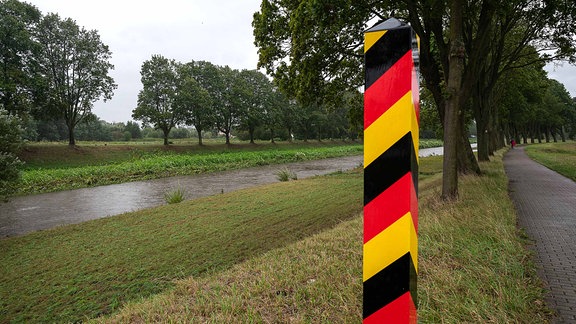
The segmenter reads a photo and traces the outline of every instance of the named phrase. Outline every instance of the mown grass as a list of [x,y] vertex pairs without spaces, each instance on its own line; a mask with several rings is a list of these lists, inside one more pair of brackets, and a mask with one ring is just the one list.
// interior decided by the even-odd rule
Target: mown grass
[[35,154],[29,154],[26,161],[30,164],[23,172],[17,195],[38,193],[89,187],[123,182],[202,173],[289,162],[362,154],[362,145],[358,143],[331,143],[320,143],[273,145],[245,145],[227,146],[217,145],[210,147],[186,146],[144,151],[120,146],[97,146],[70,148],[62,145],[40,146]]
[[[419,230],[420,267],[418,281],[419,323],[547,323],[549,312],[542,301],[543,291],[521,234],[515,226],[515,214],[507,193],[507,182],[501,160],[501,155],[497,155],[494,162],[482,165],[485,177],[465,176],[460,183],[461,198],[457,203],[447,205],[438,201],[440,175],[428,177],[421,182]],[[362,308],[362,282],[361,278],[362,248],[362,219],[359,213],[354,219],[343,222],[338,226],[284,248],[277,249],[218,274],[199,278],[193,277],[178,281],[175,289],[142,301],[129,303],[115,316],[100,318],[97,322],[112,323],[135,322],[206,322],[210,323],[233,322],[360,323]],[[429,159],[422,159],[421,167],[427,167]]]
[[[2,256],[0,320],[54,322],[82,320],[119,312],[99,318],[99,322],[311,322],[349,323],[361,321],[362,295],[362,220],[361,215],[362,171],[335,174],[330,176],[281,183],[147,210],[0,241]],[[484,177],[464,176],[460,182],[460,201],[447,205],[438,200],[441,164],[437,157],[421,159],[421,171],[428,173],[420,180],[419,259],[419,315],[421,323],[507,323],[545,323],[548,313],[542,300],[543,293],[521,233],[516,228],[514,211],[507,194],[507,182],[499,154],[492,162],[483,165]]]
[[535,144],[526,146],[525,150],[528,156],[541,164],[575,181],[576,181],[576,142],[571,141],[571,142],[546,143],[540,144]]
[[75,322],[111,313],[126,302],[155,294],[174,286],[174,280],[215,273],[270,250],[284,246],[331,227],[354,216],[361,208],[362,176],[357,172],[288,182],[170,205],[35,233],[25,236],[0,240],[0,297],[0,322]]

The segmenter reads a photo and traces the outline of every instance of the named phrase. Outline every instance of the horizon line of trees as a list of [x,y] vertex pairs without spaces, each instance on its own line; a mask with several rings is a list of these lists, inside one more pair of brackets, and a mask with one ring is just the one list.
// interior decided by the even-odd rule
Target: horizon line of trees
[[290,140],[294,137],[305,140],[312,138],[358,138],[359,127],[349,123],[348,112],[352,106],[361,107],[363,98],[359,92],[345,94],[349,99],[346,104],[336,109],[327,109],[323,106],[315,105],[299,106],[295,100],[290,100],[262,73],[256,70],[239,70],[224,66],[219,66],[206,61],[193,61],[182,63],[166,58],[161,55],[152,55],[151,59],[144,62],[141,69],[141,79],[143,87],[138,96],[138,105],[133,111],[133,119],[140,121],[146,126],[151,126],[163,132],[164,144],[168,145],[169,134],[173,128],[185,125],[195,127],[199,144],[202,145],[202,135],[204,131],[216,130],[224,135],[228,145],[233,132],[244,135],[253,144],[255,137],[273,140],[278,137]]

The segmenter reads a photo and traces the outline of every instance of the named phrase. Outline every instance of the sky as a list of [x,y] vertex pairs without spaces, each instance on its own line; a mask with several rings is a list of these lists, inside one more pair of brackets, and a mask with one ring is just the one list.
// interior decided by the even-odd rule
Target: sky
[[[252,16],[260,7],[261,0],[163,0],[159,1],[133,0],[24,0],[34,5],[44,14],[57,12],[61,18],[73,18],[80,27],[97,30],[103,43],[108,46],[112,54],[111,63],[116,67],[110,73],[118,86],[112,99],[106,102],[96,102],[93,111],[100,119],[110,122],[125,122],[131,120],[132,110],[136,107],[138,92],[143,88],[140,79],[140,69],[144,61],[157,54],[183,63],[202,60],[223,66],[227,65],[235,69],[256,69],[258,57],[251,26]],[[568,64],[550,64],[544,69],[549,72],[549,77],[563,83],[572,96],[576,98],[576,67]]]
[[23,0],[38,8],[43,14],[56,13],[62,18],[73,18],[79,26],[92,30],[97,30],[103,43],[108,46],[112,54],[111,62],[116,68],[109,72],[118,86],[112,99],[105,102],[95,102],[93,111],[100,119],[110,122],[125,122],[131,120],[132,110],[137,106],[137,96],[142,87],[140,79],[140,69],[144,61],[157,54],[183,63],[204,60],[222,66],[227,65],[235,69],[256,69],[258,57],[251,26],[253,14],[260,9],[261,0],[163,0],[159,1],[111,0]]

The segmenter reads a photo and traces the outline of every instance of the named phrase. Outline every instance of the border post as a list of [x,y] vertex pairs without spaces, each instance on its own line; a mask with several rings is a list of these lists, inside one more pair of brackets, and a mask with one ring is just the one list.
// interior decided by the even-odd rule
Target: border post
[[419,85],[418,76],[419,38],[409,25],[393,17],[365,31],[364,48],[365,60],[364,127],[364,230],[363,253],[363,323],[417,323],[417,282],[418,260],[418,203],[417,199],[419,127]]

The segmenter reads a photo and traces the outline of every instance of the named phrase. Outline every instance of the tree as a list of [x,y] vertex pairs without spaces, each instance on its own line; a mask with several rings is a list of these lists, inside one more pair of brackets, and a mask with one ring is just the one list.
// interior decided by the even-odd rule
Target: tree
[[[362,84],[361,71],[361,59],[362,31],[366,29],[365,22],[377,19],[382,20],[394,15],[404,17],[420,37],[420,70],[425,80],[425,85],[432,94],[440,117],[444,122],[444,135],[450,137],[445,146],[449,154],[456,152],[457,164],[447,163],[444,168],[458,167],[460,172],[480,171],[463,128],[466,121],[467,108],[476,103],[477,119],[482,119],[481,128],[485,120],[494,122],[498,119],[493,113],[492,100],[479,100],[484,97],[491,98],[494,85],[504,70],[516,67],[514,63],[523,55],[527,46],[538,45],[539,50],[547,49],[555,51],[554,57],[573,57],[575,38],[574,16],[576,4],[560,0],[551,0],[546,3],[522,0],[500,2],[491,0],[477,1],[388,1],[307,1],[263,0],[260,12],[255,13],[253,22],[255,42],[259,50],[259,65],[267,70],[287,93],[301,101],[318,100],[328,100],[334,94],[350,88],[357,88]],[[463,20],[457,23],[461,41],[457,48],[462,49],[462,59],[454,59],[454,45],[446,30],[455,23],[452,19]],[[449,125],[445,124],[446,112],[452,113],[456,109],[458,122],[453,122],[453,116],[449,116]],[[446,94],[450,77],[462,80],[452,83],[450,91],[457,92]],[[454,186],[448,192],[457,193],[457,182],[451,181],[446,186]],[[450,14],[457,7],[461,7],[462,18]],[[460,65],[455,69],[461,76],[449,75],[454,71],[450,64]],[[451,174],[456,171],[444,169],[444,173]],[[457,130],[447,130],[453,127]]]
[[286,129],[289,142],[292,142],[294,135],[294,130],[297,126],[298,122],[300,118],[301,112],[296,101],[287,99],[282,93],[283,99],[279,101],[280,109],[279,115],[278,117],[280,126]]
[[0,200],[5,200],[7,196],[14,192],[15,188],[20,176],[19,167],[23,164],[16,155],[20,149],[22,144],[20,122],[19,118],[11,114],[0,105]]
[[41,69],[47,85],[46,94],[48,107],[53,110],[65,121],[68,131],[69,145],[75,145],[74,128],[92,113],[93,103],[101,99],[110,100],[116,87],[113,79],[108,74],[113,67],[109,61],[111,57],[111,53],[106,45],[102,43],[96,30],[87,30],[78,26],[75,21],[69,18],[63,20],[56,14],[49,14],[40,21],[38,32],[38,40],[42,48]]
[[210,93],[202,86],[201,82],[207,83],[206,79],[210,78],[209,71],[202,70],[206,65],[202,63],[193,62],[193,61],[180,67],[179,72],[179,88],[176,100],[176,104],[182,106],[181,109],[186,110],[186,124],[194,126],[198,135],[198,141],[199,145],[203,145],[202,138],[202,132],[208,129],[214,125],[213,106],[213,102]]
[[138,139],[142,138],[142,134],[140,126],[135,122],[131,121],[128,121],[125,126],[124,128],[124,132],[129,132],[132,139]]
[[143,89],[138,93],[138,105],[133,111],[132,117],[133,119],[142,121],[145,125],[150,124],[154,125],[154,128],[162,131],[164,136],[164,146],[169,144],[168,137],[172,128],[185,122],[187,117],[185,107],[181,105],[176,104],[176,97],[178,88],[177,71],[179,65],[173,60],[168,59],[160,55],[153,55],[151,59],[144,62],[141,68],[141,81],[143,85]]
[[[289,114],[290,112],[290,108],[288,100],[285,97],[278,89],[271,87],[271,91],[269,95],[270,102],[266,108],[263,112],[262,120],[262,124],[269,132],[270,136],[270,140],[273,144],[275,141],[276,133],[276,129],[281,123],[282,113]],[[287,133],[287,138],[290,142],[291,138],[291,134]]]
[[34,40],[33,34],[41,17],[39,10],[32,5],[14,0],[2,0],[0,4],[0,102],[7,111],[25,117],[31,108],[32,92],[37,75],[36,66],[38,55],[38,45]]
[[257,127],[261,125],[266,117],[270,121],[273,117],[272,107],[273,101],[273,88],[269,79],[263,74],[256,70],[242,70],[239,75],[246,87],[243,92],[245,95],[245,102],[243,102],[244,108],[240,117],[240,127],[247,130],[249,134],[250,143],[254,143],[254,133]]
[[240,72],[226,66],[219,69],[222,81],[221,86],[224,86],[220,90],[222,100],[215,105],[216,125],[219,131],[225,134],[226,144],[230,144],[231,130],[240,124],[240,116],[245,113],[248,101],[249,101],[249,92],[244,79],[240,76]]

